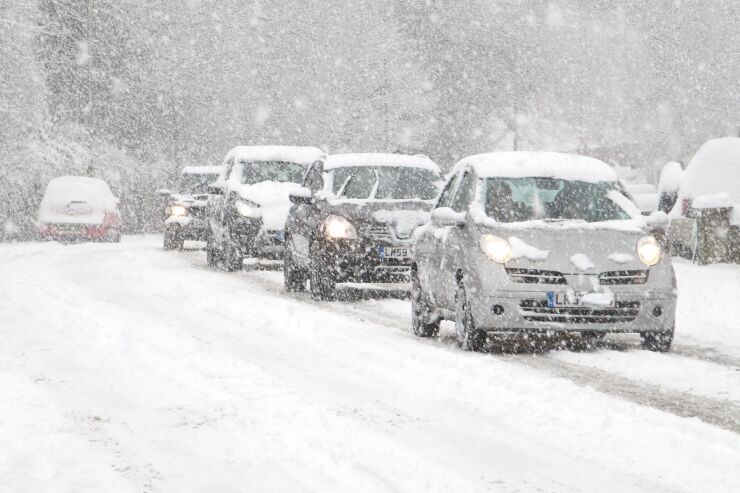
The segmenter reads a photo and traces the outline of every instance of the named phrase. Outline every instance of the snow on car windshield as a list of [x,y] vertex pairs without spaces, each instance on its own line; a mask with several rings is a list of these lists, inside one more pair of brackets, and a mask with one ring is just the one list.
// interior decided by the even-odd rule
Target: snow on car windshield
[[380,166],[376,167],[363,166],[337,168],[330,171],[332,175],[333,191],[337,196],[350,199],[396,200],[433,200],[437,195],[439,191],[437,187],[439,176],[430,170],[421,168]]
[[524,178],[487,178],[485,185],[485,211],[488,216],[499,222],[520,222],[534,220],[578,220],[588,222],[597,222],[630,219],[630,215],[609,197],[610,192],[618,191],[613,183],[594,183],[553,178],[533,177]]
[[274,182],[287,182],[300,183],[305,172],[305,168],[303,165],[291,162],[275,161],[267,162],[245,162],[242,174],[242,184],[254,184],[271,181]]
[[215,181],[218,175],[210,174],[198,174],[186,173],[180,176],[177,186],[177,193],[185,195],[200,195],[208,193],[208,185]]

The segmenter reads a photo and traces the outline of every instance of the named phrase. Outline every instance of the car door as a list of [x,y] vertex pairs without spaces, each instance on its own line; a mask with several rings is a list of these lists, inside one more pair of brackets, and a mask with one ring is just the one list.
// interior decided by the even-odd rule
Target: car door
[[[439,293],[438,300],[441,306],[450,309],[454,309],[458,280],[458,270],[465,270],[465,250],[471,246],[467,243],[468,232],[465,227],[447,226],[445,231],[438,243],[440,267],[440,274],[436,280],[435,292]],[[463,171],[449,207],[456,212],[466,216],[473,198],[475,189],[475,176],[471,169]]]
[[[286,225],[286,230],[288,241],[287,248],[290,248],[295,262],[304,267],[308,267],[309,263],[310,244],[313,234],[317,230],[320,212],[314,200],[310,203],[301,203],[292,205]],[[310,166],[303,181],[303,186],[311,191],[314,195],[323,189],[323,165],[321,161],[317,161]]]
[[222,242],[224,219],[224,207],[226,195],[226,185],[234,165],[233,157],[225,161],[222,172],[212,185],[212,192],[210,192],[207,201],[207,210],[206,212],[213,242],[220,247]]
[[[440,277],[444,275],[442,261],[443,250],[442,245],[446,231],[446,227],[436,225],[433,219],[424,231],[416,253],[417,265],[423,290],[430,295],[431,300],[438,306],[445,307],[442,303],[444,296],[438,290]],[[460,173],[451,176],[441,194],[434,209],[451,207],[459,181]]]

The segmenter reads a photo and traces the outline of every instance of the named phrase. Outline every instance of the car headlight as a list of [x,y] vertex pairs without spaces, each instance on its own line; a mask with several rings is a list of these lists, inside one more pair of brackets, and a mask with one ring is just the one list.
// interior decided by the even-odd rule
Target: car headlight
[[170,214],[173,216],[185,216],[188,214],[187,207],[180,205],[172,205],[170,208]]
[[237,211],[241,216],[251,218],[260,218],[262,214],[258,204],[250,201],[238,200],[235,205]]
[[507,240],[490,234],[484,234],[480,240],[480,248],[490,259],[498,263],[505,263],[512,259],[513,255],[511,246]]
[[324,232],[327,237],[339,239],[357,239],[357,234],[355,228],[346,218],[340,216],[330,215],[324,220]]
[[641,261],[648,266],[652,266],[658,263],[662,256],[662,250],[657,240],[652,236],[644,236],[637,241],[637,253]]

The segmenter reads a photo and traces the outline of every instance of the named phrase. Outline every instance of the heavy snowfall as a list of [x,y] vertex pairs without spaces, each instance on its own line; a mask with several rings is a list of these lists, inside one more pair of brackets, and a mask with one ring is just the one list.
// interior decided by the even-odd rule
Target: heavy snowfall
[[740,476],[740,4],[735,0],[606,1],[546,0],[401,1],[253,0],[0,0],[0,492],[345,492],[739,492]]

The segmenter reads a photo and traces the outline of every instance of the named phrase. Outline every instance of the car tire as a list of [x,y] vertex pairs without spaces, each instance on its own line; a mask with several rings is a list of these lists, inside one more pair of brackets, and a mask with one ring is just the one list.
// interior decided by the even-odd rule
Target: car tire
[[414,334],[419,337],[437,337],[441,323],[439,319],[430,323],[429,320],[433,317],[433,313],[429,303],[425,300],[418,274],[412,270],[411,277],[412,285],[411,290],[412,326]]
[[482,351],[485,347],[487,336],[484,330],[476,328],[475,322],[473,318],[464,283],[461,281],[458,285],[456,297],[455,325],[458,347],[465,351]]
[[184,242],[181,237],[177,232],[177,231],[170,228],[166,228],[163,235],[163,249],[169,251],[174,250],[178,250],[183,248]]
[[287,244],[285,250],[283,271],[284,277],[284,285],[286,292],[301,292],[305,291],[307,278],[306,274],[294,264],[291,251]]
[[241,270],[243,266],[243,255],[239,247],[236,243],[230,231],[228,229],[224,244],[224,252],[223,256],[224,264],[224,269],[229,272],[233,272]]
[[316,245],[311,248],[310,267],[310,281],[311,295],[314,300],[321,301],[332,301],[336,299],[336,275],[328,266],[329,260],[325,254],[320,253],[320,246]]
[[640,334],[641,340],[641,347],[644,349],[656,352],[666,352],[670,351],[673,337],[673,331],[667,332],[645,332]]
[[206,254],[207,264],[212,267],[216,267],[221,259],[220,252],[216,248],[211,238],[208,238],[206,246]]

